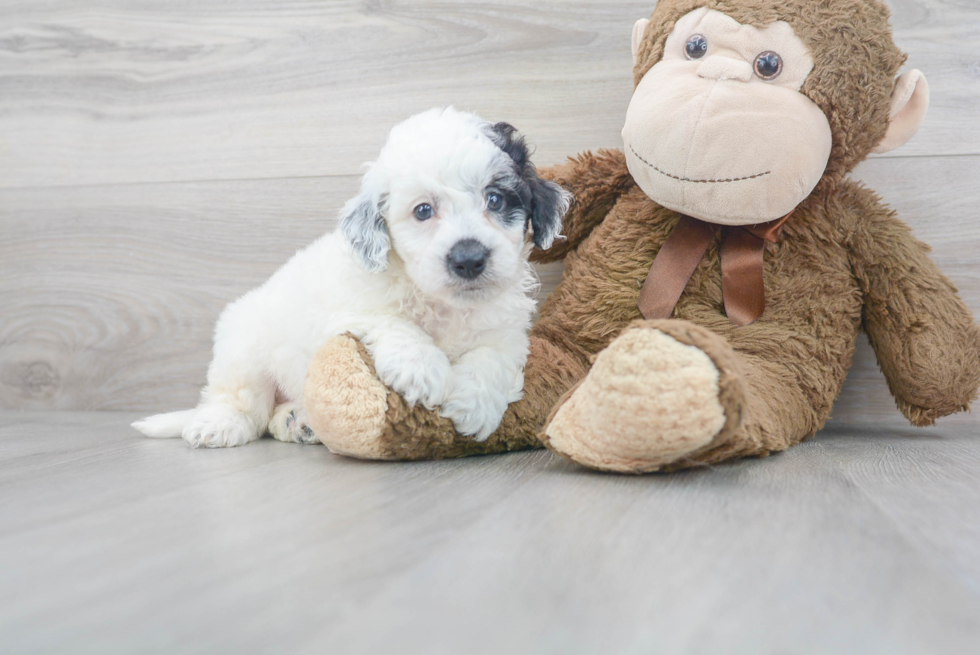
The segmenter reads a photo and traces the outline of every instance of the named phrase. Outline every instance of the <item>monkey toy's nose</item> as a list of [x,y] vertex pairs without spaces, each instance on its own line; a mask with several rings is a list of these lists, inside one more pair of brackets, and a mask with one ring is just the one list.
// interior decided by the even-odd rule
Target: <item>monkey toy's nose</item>
[[452,274],[467,280],[472,280],[480,276],[484,271],[490,255],[490,250],[476,239],[464,239],[455,244],[446,257],[447,265]]
[[745,82],[750,81],[753,75],[752,65],[745,61],[721,55],[713,55],[706,58],[698,67],[697,74],[702,78],[718,80],[731,80]]

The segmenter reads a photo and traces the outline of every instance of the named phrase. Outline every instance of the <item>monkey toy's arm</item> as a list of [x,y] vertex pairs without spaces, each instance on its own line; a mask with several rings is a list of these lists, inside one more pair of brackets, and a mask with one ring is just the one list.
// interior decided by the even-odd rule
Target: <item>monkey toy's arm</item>
[[969,309],[959,297],[953,283],[941,273],[928,256],[929,247],[912,236],[911,230],[869,192],[861,188],[861,211],[850,231],[850,251],[852,267],[864,295],[863,324],[898,407],[913,425],[929,426],[938,418],[967,408],[976,395],[980,377],[980,330]]
[[621,195],[635,183],[629,173],[623,153],[616,150],[601,150],[595,154],[587,152],[569,160],[565,163],[542,170],[541,176],[559,184],[574,195],[573,203],[563,220],[562,234],[548,250],[534,250],[531,255],[532,261],[543,263],[560,260],[576,248],[607,215]]

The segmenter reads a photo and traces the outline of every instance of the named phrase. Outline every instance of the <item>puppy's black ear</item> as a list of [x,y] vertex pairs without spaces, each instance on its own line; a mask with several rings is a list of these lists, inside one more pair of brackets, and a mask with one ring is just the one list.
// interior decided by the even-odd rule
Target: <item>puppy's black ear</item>
[[530,163],[530,152],[525,140],[515,127],[505,122],[500,122],[489,126],[490,136],[494,143],[514,161],[519,171],[523,171],[524,167]]
[[560,234],[562,226],[562,219],[570,207],[572,195],[554,182],[541,179],[535,172],[532,180],[527,180],[533,196],[533,206],[530,217],[534,244],[538,249],[546,250],[551,247],[556,237]]
[[513,126],[505,122],[501,122],[489,126],[490,136],[494,143],[512,159],[521,178],[528,188],[531,195],[528,211],[528,219],[533,232],[534,243],[537,248],[545,250],[551,247],[554,240],[561,230],[562,220],[570,205],[571,195],[557,184],[540,178],[530,158],[530,150],[523,137]]
[[340,227],[341,233],[360,263],[370,272],[380,272],[386,270],[388,263],[388,254],[391,246],[390,237],[378,202],[369,194],[363,193],[347,202],[342,212]]

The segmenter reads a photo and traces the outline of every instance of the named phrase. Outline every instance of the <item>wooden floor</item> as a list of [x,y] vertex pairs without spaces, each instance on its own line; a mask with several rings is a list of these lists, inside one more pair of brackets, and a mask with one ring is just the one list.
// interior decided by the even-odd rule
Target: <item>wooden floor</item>
[[[340,459],[324,449],[267,441],[228,451],[191,451],[182,442],[143,440],[127,425],[139,415],[193,405],[205,376],[214,321],[227,302],[266,279],[292,253],[335,225],[336,212],[357,188],[361,163],[374,157],[390,126],[417,111],[448,104],[511,122],[527,134],[543,167],[585,149],[621,147],[620,130],[632,89],[629,37],[634,20],[649,14],[655,0],[235,0],[0,0],[0,653],[414,653],[460,655],[487,653],[980,654],[980,416],[959,414],[926,431],[902,423],[866,340],[862,342],[830,426],[811,442],[771,458],[676,474],[635,478],[589,473],[545,452],[437,463],[379,464]],[[980,3],[975,0],[889,0],[897,43],[929,80],[933,100],[923,128],[905,147],[862,163],[852,175],[874,189],[910,224],[977,314],[980,307]],[[540,269],[545,294],[562,274],[558,264]]]
[[263,441],[238,449],[194,452],[179,440],[139,439],[128,426],[132,413],[46,413],[0,412],[0,650],[4,653],[507,653],[878,653],[980,653],[980,435],[967,425],[921,431],[887,422],[863,429],[834,424],[812,441],[777,456],[679,474],[630,477],[590,473],[547,452],[414,464],[367,463],[331,455],[325,448]]
[[[205,378],[214,323],[225,304],[266,279],[298,249],[333,227],[339,208],[356,192],[362,163],[375,157],[389,127],[416,111],[450,104],[517,125],[536,147],[535,163],[548,166],[586,149],[622,148],[620,133],[632,90],[630,35],[634,21],[649,14],[655,0],[455,0],[440,3],[423,0],[110,0],[0,0],[0,349],[0,409],[167,410],[193,405]],[[933,250],[934,259],[958,286],[970,308],[980,307],[980,0],[890,0],[896,43],[909,54],[908,66],[925,71],[933,97],[922,130],[905,146],[861,164],[853,175],[875,189]],[[894,410],[870,348],[861,347],[836,415],[860,420],[869,408]],[[545,293],[553,287],[562,269],[554,264],[542,271]]]

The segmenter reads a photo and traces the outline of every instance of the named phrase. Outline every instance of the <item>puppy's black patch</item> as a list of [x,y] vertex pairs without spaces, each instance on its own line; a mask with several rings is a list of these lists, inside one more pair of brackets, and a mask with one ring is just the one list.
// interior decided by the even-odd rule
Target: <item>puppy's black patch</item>
[[514,162],[517,167],[519,172],[523,173],[524,167],[530,163],[530,151],[525,139],[518,131],[515,127],[505,122],[500,122],[491,126],[492,138],[497,146],[507,154]]
[[497,185],[506,195],[519,197],[526,216],[525,231],[529,225],[532,229],[535,246],[542,250],[550,247],[555,237],[561,231],[561,220],[568,207],[568,194],[557,184],[540,178],[534,165],[530,160],[530,150],[523,136],[511,125],[505,122],[500,122],[489,126],[490,137],[494,142],[513,162],[516,180],[511,180],[509,175],[501,178]]
[[527,227],[530,212],[533,202],[533,197],[529,186],[518,176],[511,166],[509,169],[494,176],[486,190],[487,195],[492,192],[497,194],[503,199],[503,203],[499,210],[495,211],[500,221],[506,225],[511,225],[522,223]]
[[535,201],[530,220],[534,236],[534,242],[537,248],[544,250],[550,248],[556,236],[560,233],[562,225],[562,219],[569,206],[569,196],[558,184],[536,177],[528,182]]

